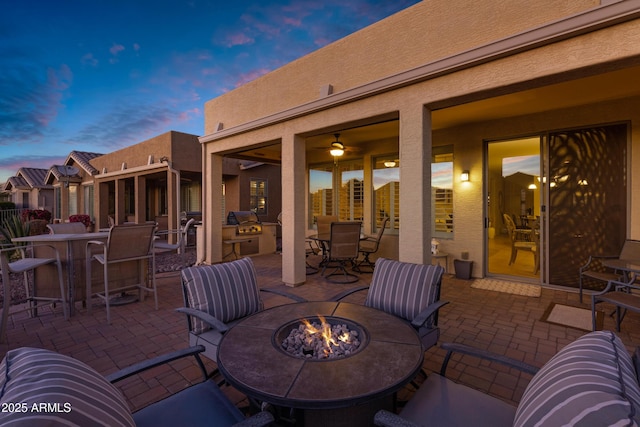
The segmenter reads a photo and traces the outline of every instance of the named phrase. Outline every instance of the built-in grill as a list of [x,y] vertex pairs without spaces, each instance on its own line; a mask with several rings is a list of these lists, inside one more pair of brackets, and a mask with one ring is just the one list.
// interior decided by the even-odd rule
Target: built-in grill
[[236,235],[241,236],[246,236],[262,234],[262,225],[256,213],[251,211],[229,211],[227,218],[227,225],[236,225]]

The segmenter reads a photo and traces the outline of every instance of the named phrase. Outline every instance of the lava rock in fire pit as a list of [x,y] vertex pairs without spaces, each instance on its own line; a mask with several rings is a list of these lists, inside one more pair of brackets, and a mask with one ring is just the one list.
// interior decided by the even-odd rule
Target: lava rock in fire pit
[[282,348],[289,354],[296,357],[319,360],[346,357],[356,352],[360,345],[359,333],[357,330],[351,329],[345,324],[336,324],[332,325],[325,321],[315,322],[311,323],[306,320],[302,320],[298,327],[294,327],[286,338],[282,341]]

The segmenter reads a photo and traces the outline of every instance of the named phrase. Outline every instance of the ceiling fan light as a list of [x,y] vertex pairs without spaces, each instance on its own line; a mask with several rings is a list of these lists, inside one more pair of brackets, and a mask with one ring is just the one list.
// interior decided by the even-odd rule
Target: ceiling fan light
[[396,162],[392,160],[386,160],[388,161],[384,161],[384,166],[388,168],[392,168],[396,166]]
[[343,156],[344,152],[344,145],[338,140],[339,136],[339,134],[335,134],[336,140],[337,141],[332,142],[330,148],[330,154],[335,157]]

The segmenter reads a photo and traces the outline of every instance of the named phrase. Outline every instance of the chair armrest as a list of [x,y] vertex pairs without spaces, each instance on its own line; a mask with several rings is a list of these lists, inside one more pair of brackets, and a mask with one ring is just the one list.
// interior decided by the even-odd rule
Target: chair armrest
[[539,368],[518,360],[484,350],[457,343],[443,343],[440,347],[448,351],[445,357],[441,368],[440,375],[444,377],[451,356],[454,352],[469,355],[483,359],[500,363],[507,366],[521,370],[523,372],[534,375],[538,372]]
[[308,302],[308,300],[304,298],[294,294],[289,293],[285,291],[275,289],[271,288],[261,288],[260,291],[263,292],[271,293],[285,297],[289,298],[297,302]]
[[223,333],[229,330],[229,327],[223,322],[207,313],[192,308],[182,307],[175,310],[179,312],[187,315],[195,317],[203,321],[216,330]]
[[[375,414],[374,419],[374,425],[382,427],[419,427],[418,425],[406,420],[399,416],[386,410],[380,410]],[[428,423],[428,419],[424,421]]]
[[350,295],[357,292],[367,289],[369,289],[369,286],[359,286],[361,287],[357,287],[350,289],[346,290],[335,295],[329,298],[327,301],[332,302],[337,302]]
[[272,425],[275,420],[272,414],[266,411],[262,411],[240,422],[233,425],[233,427],[263,427]]
[[422,327],[429,317],[434,314],[443,306],[449,303],[448,301],[441,301],[441,300],[433,303],[428,306],[421,312],[415,317],[411,323],[416,328]]
[[204,346],[200,345],[164,354],[148,360],[137,363],[105,377],[109,382],[114,383],[125,379],[129,377],[145,371],[152,368],[159,366],[184,357],[194,356],[203,370],[205,381],[207,377],[201,360],[198,354],[205,350]]

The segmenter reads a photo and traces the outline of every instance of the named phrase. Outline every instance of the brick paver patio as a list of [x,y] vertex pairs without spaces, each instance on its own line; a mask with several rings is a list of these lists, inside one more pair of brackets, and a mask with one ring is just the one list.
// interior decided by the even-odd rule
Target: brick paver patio
[[[159,310],[154,310],[153,299],[112,308],[112,324],[107,326],[105,308],[95,305],[91,315],[78,303],[76,315],[66,322],[57,306],[55,314],[44,311],[38,318],[28,318],[25,313],[13,316],[7,328],[8,343],[0,345],[2,356],[9,349],[26,346],[47,348],[80,359],[105,375],[142,360],[187,346],[186,319],[174,309],[183,306],[179,273],[158,274]],[[471,281],[457,279],[449,274],[444,277],[441,298],[450,302],[440,312],[441,341],[460,342],[503,354],[540,366],[565,345],[586,332],[579,330],[547,323],[540,320],[551,302],[588,308],[587,303],[580,305],[577,293],[542,288],[541,297],[528,297],[470,288]],[[118,383],[133,410],[144,406],[199,380],[199,371],[195,363],[185,360]],[[450,366],[448,376],[514,403],[518,402],[530,377],[515,371],[469,358],[456,357]],[[307,284],[294,288],[285,287],[280,280],[281,265],[280,254],[254,257],[260,287],[280,287],[311,300],[323,300],[345,289],[368,284],[372,274],[362,274],[359,282],[347,286],[327,282],[318,274],[308,276]],[[619,334],[629,351],[640,345],[640,315],[629,312]],[[445,352],[435,347],[426,351],[424,367],[427,372],[438,371]],[[288,299],[272,294],[262,293],[266,307],[287,303]],[[246,404],[245,396],[225,385],[224,390],[240,407]],[[366,291],[348,297],[346,301],[361,303],[366,295]],[[603,328],[614,330],[614,320],[606,314]],[[400,398],[410,398],[411,388],[401,392]],[[208,369],[213,369],[216,364],[207,360]],[[611,307],[603,305],[602,309],[610,314]]]

